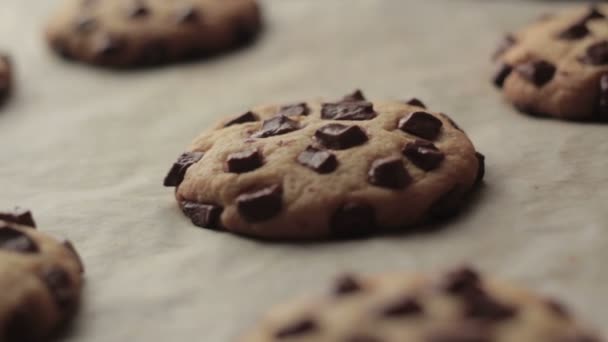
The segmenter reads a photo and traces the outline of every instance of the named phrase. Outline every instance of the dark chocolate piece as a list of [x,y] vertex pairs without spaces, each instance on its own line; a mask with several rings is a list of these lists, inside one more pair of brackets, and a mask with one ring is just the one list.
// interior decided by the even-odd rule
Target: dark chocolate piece
[[261,130],[253,135],[254,138],[264,138],[272,136],[280,135],[292,132],[297,130],[301,128],[301,127],[298,121],[293,120],[286,116],[282,115],[278,115],[274,117],[263,122]]
[[443,124],[440,120],[431,114],[426,112],[419,111],[411,113],[409,116],[402,118],[399,122],[398,127],[403,131],[428,140],[435,140],[439,134]]
[[183,180],[187,170],[191,166],[199,161],[203,158],[204,154],[203,152],[195,152],[186,152],[181,155],[173,165],[164,180],[164,186],[169,187],[176,187],[180,185]]
[[418,107],[425,109],[427,108],[425,104],[420,100],[416,98],[412,98],[406,102],[406,104]]
[[430,171],[438,168],[445,157],[444,153],[439,150],[433,143],[423,140],[416,140],[413,142],[407,144],[403,150],[403,154],[416,166],[426,171]]
[[338,164],[337,159],[335,155],[328,151],[317,148],[312,146],[308,146],[304,151],[299,154],[297,159],[298,163],[311,169],[321,174],[325,174],[333,172],[337,168]]
[[412,179],[405,167],[401,158],[397,157],[388,157],[386,158],[378,159],[373,162],[368,173],[368,180],[371,184],[382,187],[396,190],[405,188],[409,184],[411,183]]
[[340,124],[328,124],[318,129],[315,133],[315,137],[324,147],[331,149],[339,150],[351,148],[365,143],[368,141],[368,137],[362,128],[356,125],[348,126]]
[[29,236],[22,232],[16,229],[6,226],[0,228],[0,249],[4,250],[17,252],[24,253],[35,253],[39,251],[39,248],[35,242]]
[[552,64],[546,61],[542,60],[535,60],[517,66],[516,71],[525,79],[532,83],[539,88],[543,86],[552,80],[556,72],[556,67]]
[[608,64],[608,40],[603,40],[589,46],[586,51],[586,55],[580,58],[580,61],[587,64],[599,66],[600,65],[604,65]]
[[239,212],[247,222],[258,222],[268,220],[277,215],[281,210],[283,205],[282,200],[282,187],[279,185],[272,185],[262,189],[242,194],[238,196],[236,200]]
[[310,111],[310,110],[306,103],[299,103],[297,104],[287,105],[280,108],[278,114],[278,115],[291,116],[304,116],[309,115]]
[[259,121],[259,117],[257,115],[250,111],[247,112],[236,117],[232,119],[225,124],[224,123],[224,127],[228,127],[233,125],[240,124],[248,122],[252,122]]
[[372,102],[356,101],[347,102],[331,103],[325,103],[322,105],[321,114],[322,119],[331,120],[357,120],[357,121],[374,119],[377,115],[373,108]]
[[403,298],[396,302],[391,304],[385,308],[382,312],[382,316],[392,318],[408,317],[420,315],[424,313],[423,308],[414,297],[407,297]]
[[223,211],[222,207],[217,205],[211,204],[198,203],[189,201],[184,201],[182,204],[182,210],[185,215],[190,218],[193,224],[199,227],[211,229],[220,229],[222,225],[221,224],[221,215]]
[[330,228],[333,236],[340,238],[359,237],[368,235],[376,229],[376,216],[374,208],[368,204],[353,202],[348,202],[336,210],[330,221]]
[[252,171],[258,169],[264,164],[263,157],[257,149],[252,149],[244,151],[238,152],[228,155],[226,162],[227,167],[227,171],[233,173],[244,173]]
[[7,222],[34,228],[37,226],[33,218],[31,211],[17,207],[10,212],[0,212],[0,220]]
[[503,63],[498,66],[498,67],[495,73],[493,80],[494,85],[498,88],[502,88],[506,79],[511,73],[513,69],[512,66],[511,66],[507,64]]

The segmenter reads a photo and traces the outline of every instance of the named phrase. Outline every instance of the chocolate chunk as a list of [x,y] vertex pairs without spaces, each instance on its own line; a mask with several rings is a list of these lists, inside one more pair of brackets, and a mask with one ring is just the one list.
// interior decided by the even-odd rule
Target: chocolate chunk
[[542,87],[553,79],[556,69],[554,65],[546,61],[542,60],[535,60],[517,66],[516,71],[525,79],[532,83],[538,87]]
[[43,269],[40,275],[41,280],[47,287],[58,307],[63,310],[71,309],[75,303],[75,299],[72,290],[72,281],[68,273],[63,269],[58,266],[51,266]]
[[346,149],[361,145],[367,142],[368,138],[364,130],[360,127],[356,125],[348,126],[340,124],[328,124],[318,129],[315,133],[315,138],[326,148],[339,150]]
[[492,322],[496,322],[511,319],[515,317],[517,313],[516,308],[502,303],[492,298],[483,291],[479,291],[475,292],[469,292],[464,296],[465,304],[465,315],[470,318],[479,319]]
[[187,6],[178,10],[176,14],[176,21],[181,24],[190,24],[194,23],[199,22],[201,17],[199,11],[195,8],[192,6]]
[[462,267],[455,270],[448,272],[444,277],[441,283],[441,288],[449,294],[458,295],[471,292],[476,292],[480,291],[481,281],[480,275],[474,270],[468,267]]
[[382,316],[391,318],[404,317],[415,316],[423,314],[423,307],[419,304],[417,300],[411,297],[405,297],[396,302],[391,304],[382,311]]
[[233,153],[228,156],[226,162],[227,167],[227,171],[233,173],[244,173],[252,171],[262,166],[264,162],[262,156],[257,149],[251,149],[240,152]]
[[440,113],[441,116],[445,119],[456,129],[464,133],[465,133],[463,129],[460,127],[459,126],[451,117],[444,113]]
[[240,124],[248,122],[252,122],[259,121],[259,117],[257,115],[250,111],[247,112],[236,117],[236,118],[232,119],[225,124],[224,127],[228,127],[233,125]]
[[322,105],[321,114],[322,119],[331,120],[357,120],[357,121],[374,119],[377,115],[373,108],[373,103],[361,101],[353,102],[346,102],[334,103],[325,103]]
[[73,245],[70,240],[65,239],[62,243],[63,246],[71,253],[73,257],[77,262],[79,269],[79,273],[84,273],[85,270],[84,265],[81,258],[79,254]]
[[462,199],[466,194],[465,190],[458,184],[456,184],[436,201],[431,207],[429,211],[430,216],[439,219],[443,219],[457,214],[463,203]]
[[312,146],[308,146],[305,151],[304,151],[299,154],[297,159],[298,163],[311,169],[321,174],[331,173],[337,168],[338,164],[337,159],[335,155],[328,151],[316,148]]
[[586,36],[590,33],[589,29],[587,27],[586,23],[582,22],[583,23],[576,23],[561,32],[557,36],[558,38],[566,40],[577,40],[582,38]]
[[268,220],[277,215],[281,210],[283,205],[282,200],[282,187],[279,185],[272,185],[262,189],[242,194],[238,196],[236,200],[239,212],[247,222],[258,222]]
[[375,337],[364,335],[357,335],[348,338],[343,342],[382,342],[384,341],[380,339]]
[[485,175],[485,156],[479,152],[475,152],[476,157],[478,161],[478,169],[476,177],[475,183],[480,183],[483,179]]
[[374,208],[368,204],[353,202],[348,202],[341,207],[335,212],[330,221],[330,227],[333,236],[340,238],[359,237],[368,235],[376,229],[376,216]]
[[585,56],[580,58],[580,61],[587,64],[596,65],[603,65],[608,64],[608,41],[604,40],[591,45],[587,48]]
[[342,99],[341,102],[351,102],[366,101],[366,99],[364,95],[361,90],[358,89],[353,92],[353,93],[345,95]]
[[412,98],[406,102],[406,104],[418,107],[425,109],[427,108],[424,103],[420,100],[416,98]]
[[608,73],[601,76],[599,83],[599,89],[597,115],[599,119],[604,121],[608,121]]
[[344,275],[337,280],[334,287],[333,293],[337,296],[342,296],[351,294],[356,293],[362,290],[362,288],[355,277],[351,275]]
[[31,211],[17,207],[10,212],[0,212],[0,220],[16,224],[30,227],[35,228],[36,224],[33,218]]
[[203,152],[195,152],[187,152],[182,154],[173,165],[169,172],[165,178],[164,182],[164,186],[169,187],[176,187],[180,185],[183,180],[187,170],[191,166],[199,161],[203,158],[204,154]]
[[287,105],[280,108],[278,115],[291,116],[305,116],[309,114],[310,110],[306,103],[299,103],[297,104]]
[[282,115],[279,115],[274,117],[263,122],[261,130],[253,135],[254,138],[262,138],[279,135],[285,134],[300,129],[301,127],[298,121],[293,120],[286,116]]
[[591,5],[588,12],[581,20],[581,22],[586,22],[590,20],[599,19],[605,18],[605,15],[601,12],[600,12],[598,7],[594,5]]
[[445,158],[444,153],[439,150],[433,143],[423,140],[416,140],[413,142],[407,144],[403,150],[403,154],[416,166],[426,171],[430,171],[438,168],[441,163]]
[[492,342],[493,339],[491,334],[487,327],[479,324],[461,323],[462,324],[455,325],[449,328],[445,328],[439,331],[431,333],[425,341],[430,342]]
[[298,337],[303,335],[307,335],[313,333],[319,329],[318,324],[311,318],[305,318],[281,329],[275,333],[275,337],[279,339],[286,339],[294,337]]
[[496,51],[494,52],[493,56],[493,60],[495,60],[499,57],[501,56],[508,50],[517,43],[517,42],[516,38],[511,34],[507,34],[503,39]]
[[145,6],[141,0],[137,0],[139,1],[135,1],[134,5],[130,8],[128,12],[128,16],[131,18],[142,18],[146,17],[150,14],[150,10]]
[[92,32],[98,27],[98,23],[96,19],[92,17],[88,16],[82,16],[78,18],[77,18],[74,24],[74,27],[77,32],[82,33],[88,33]]
[[373,162],[369,171],[368,172],[368,181],[372,184],[381,187],[392,189],[402,189],[411,183],[412,179],[408,172],[405,168],[402,159],[398,157],[389,157],[385,158],[379,159]]
[[409,116],[402,118],[399,122],[398,127],[403,131],[428,140],[434,140],[439,135],[443,122],[431,114],[426,112],[419,111],[411,113]]
[[41,340],[36,330],[36,329],[31,328],[37,326],[38,322],[35,315],[33,313],[35,309],[30,309],[31,303],[30,305],[24,304],[25,305],[15,308],[5,326],[5,331],[3,336],[7,342],[33,342]]
[[108,57],[113,56],[121,52],[125,48],[125,44],[124,40],[108,35],[103,35],[96,43],[94,47],[94,52],[96,56],[104,57]]
[[37,244],[26,234],[18,230],[11,228],[7,226],[3,227],[0,226],[0,249],[3,250],[18,252],[23,253],[35,253],[39,251]]
[[223,211],[222,207],[217,205],[211,204],[198,203],[189,201],[182,201],[182,210],[185,215],[190,218],[193,224],[199,227],[211,229],[220,229],[222,225],[221,224],[221,215]]
[[512,66],[511,66],[507,64],[503,63],[498,66],[498,67],[495,73],[493,80],[494,85],[498,88],[502,88],[506,79],[511,73],[513,69]]

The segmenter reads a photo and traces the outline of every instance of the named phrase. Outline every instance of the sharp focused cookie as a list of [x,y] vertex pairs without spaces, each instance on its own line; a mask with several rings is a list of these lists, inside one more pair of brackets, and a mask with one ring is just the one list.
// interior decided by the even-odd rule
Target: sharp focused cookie
[[66,0],[52,19],[47,29],[47,39],[54,50],[64,57],[77,59],[90,63],[118,67],[143,66],[193,58],[211,54],[241,45],[251,41],[261,28],[260,13],[255,0],[179,0],[173,1],[157,0]]
[[223,121],[216,128],[202,133],[174,164],[165,179],[164,186],[176,187],[176,198],[184,213],[198,226],[264,238],[295,239],[359,236],[390,229],[402,229],[421,222],[432,216],[450,215],[469,191],[484,175],[484,158],[475,149],[465,134],[447,115],[428,111],[419,100],[376,102],[368,102],[359,91],[339,101],[331,102],[305,102],[279,106],[262,106]]
[[82,283],[83,266],[77,252],[68,240],[59,241],[35,230],[35,224],[30,212],[18,209],[12,212],[0,212],[0,341],[11,342],[20,342],[39,341],[48,336],[60,325],[73,315],[78,305]]
[[6,100],[6,99],[10,93],[12,86],[12,66],[9,57],[5,55],[0,55],[0,103]]
[[563,119],[608,121],[608,17],[608,5],[596,5],[591,7],[574,9],[558,15],[545,15],[531,25],[514,34],[509,34],[504,38],[494,56],[497,66],[497,70],[493,80],[494,84],[502,90],[506,98],[522,111],[535,115],[547,115]]
[[580,324],[565,306],[559,302],[501,282],[485,278],[471,268],[462,268],[437,276],[396,274],[380,276],[366,276],[350,275],[339,278],[326,295],[283,305],[273,310],[249,333],[242,338],[242,342],[448,342],[601,342],[600,338]]

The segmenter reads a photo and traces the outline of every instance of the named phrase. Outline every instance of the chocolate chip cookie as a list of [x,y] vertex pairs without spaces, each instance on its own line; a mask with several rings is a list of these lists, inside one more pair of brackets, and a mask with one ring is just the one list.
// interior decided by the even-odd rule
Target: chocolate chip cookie
[[306,239],[362,236],[385,230],[402,230],[430,218],[450,215],[484,174],[484,158],[476,150],[464,132],[445,114],[428,111],[420,100],[372,102],[366,100],[361,92],[356,92],[338,101],[328,102],[313,101],[281,105],[261,106],[222,121],[218,126],[201,134],[174,164],[165,179],[164,185],[176,188],[175,194],[182,211],[198,226],[263,238],[278,239]]
[[80,259],[72,244],[67,240],[60,241],[36,230],[34,221],[29,211],[17,209],[11,212],[0,212],[0,341],[13,342],[39,341],[48,336],[60,325],[73,315],[78,305],[82,283],[82,274],[84,270]]
[[9,57],[5,55],[0,54],[0,103],[4,102],[10,93],[12,86],[12,65]]
[[487,279],[471,268],[463,267],[438,276],[397,274],[378,276],[347,275],[338,279],[325,295],[312,299],[305,299],[281,306],[272,311],[249,333],[243,336],[242,342],[296,341],[301,342],[521,342],[554,342],[558,341],[599,342],[603,340],[579,323],[562,303],[492,279]]
[[604,121],[608,120],[608,28],[608,5],[598,5],[574,9],[560,14],[544,16],[529,26],[516,33],[507,35],[493,56],[498,68],[492,82],[502,90],[506,98],[522,111],[530,114],[548,116],[571,120],[589,120]]
[[49,44],[56,52],[65,57],[84,61],[89,63],[117,67],[136,67],[165,63],[204,56],[222,51],[250,42],[257,34],[261,27],[261,21],[259,8],[255,0],[180,0],[176,1],[154,0],[66,0],[50,22],[46,33]]

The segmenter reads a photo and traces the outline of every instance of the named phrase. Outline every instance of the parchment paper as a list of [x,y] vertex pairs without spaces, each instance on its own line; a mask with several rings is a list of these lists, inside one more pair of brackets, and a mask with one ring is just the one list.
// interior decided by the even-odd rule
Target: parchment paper
[[[608,326],[607,266],[608,254],[608,161],[607,126],[536,119],[520,115],[503,102],[488,80],[493,70],[488,58],[504,31],[513,30],[547,10],[565,6],[564,2],[433,0],[263,0],[267,29],[255,47],[198,63],[137,72],[107,71],[60,61],[47,50],[40,33],[56,1],[2,0],[0,4],[0,47],[11,53],[17,65],[18,89],[9,104],[0,110],[0,208],[9,208],[16,204],[33,209],[41,230],[70,237],[81,252],[88,270],[83,308],[66,341],[187,341],[228,342],[251,325],[258,315],[277,302],[325,287],[326,281],[342,271],[432,271],[466,261],[496,275],[566,300],[584,317],[599,327]],[[194,228],[177,208],[171,189],[161,187],[162,178],[176,157],[200,131],[221,116],[238,113],[257,103],[288,102],[320,96],[335,98],[359,87],[371,98],[422,98],[431,108],[451,114],[488,158],[486,184],[465,214],[446,223],[444,229],[434,233],[375,238],[364,241],[302,245],[265,243]]]

